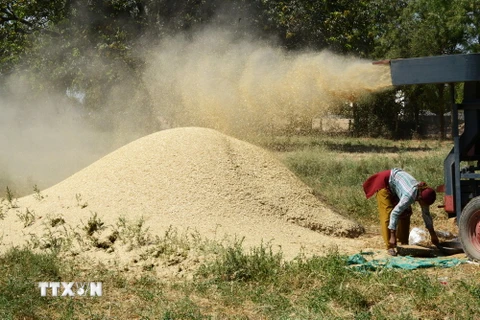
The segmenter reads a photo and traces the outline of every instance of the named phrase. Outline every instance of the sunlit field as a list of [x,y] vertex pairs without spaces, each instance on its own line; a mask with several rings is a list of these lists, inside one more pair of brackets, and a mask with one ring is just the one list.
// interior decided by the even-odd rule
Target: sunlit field
[[[0,318],[5,319],[275,319],[477,319],[480,306],[480,266],[473,264],[464,264],[448,269],[433,268],[416,270],[382,269],[374,271],[357,271],[348,266],[347,257],[333,248],[328,255],[308,257],[300,253],[296,259],[286,261],[280,252],[273,252],[267,244],[248,251],[241,248],[241,239],[228,245],[210,242],[199,239],[187,239],[175,234],[163,239],[167,258],[182,253],[185,248],[200,247],[212,257],[202,262],[195,273],[183,278],[162,277],[147,268],[141,272],[133,274],[127,270],[110,270],[101,265],[96,266],[64,256],[54,250],[33,251],[16,248],[3,255],[0,264]],[[360,222],[372,233],[376,230],[376,209],[374,201],[365,199],[361,185],[368,176],[378,171],[400,166],[434,187],[443,183],[443,159],[451,147],[450,142],[426,141],[396,141],[362,138],[311,136],[291,136],[258,139],[253,142],[270,150],[302,180],[311,187],[319,198],[340,213]],[[103,282],[103,295],[98,297],[41,297],[37,282],[48,281],[74,281],[79,278]],[[437,225],[444,226],[450,223],[441,209],[433,208],[433,215]],[[411,223],[422,224],[418,213]]]

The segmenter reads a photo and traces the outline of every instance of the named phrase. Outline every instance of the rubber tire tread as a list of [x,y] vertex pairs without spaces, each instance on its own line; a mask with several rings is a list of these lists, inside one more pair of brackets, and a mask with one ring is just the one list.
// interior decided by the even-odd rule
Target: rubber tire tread
[[470,259],[480,261],[480,250],[472,244],[469,234],[471,227],[469,226],[470,218],[475,212],[480,211],[480,195],[474,198],[466,205],[462,211],[458,224],[460,238],[464,251]]

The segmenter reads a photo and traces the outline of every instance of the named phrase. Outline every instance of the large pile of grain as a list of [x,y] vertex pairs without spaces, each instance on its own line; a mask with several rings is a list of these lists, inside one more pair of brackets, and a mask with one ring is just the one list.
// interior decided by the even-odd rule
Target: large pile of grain
[[[178,128],[158,132],[137,140],[113,152],[58,184],[38,194],[19,199],[16,208],[10,210],[2,222],[4,232],[3,245],[15,244],[25,238],[30,233],[40,232],[46,226],[39,222],[49,217],[62,217],[67,226],[84,226],[94,213],[110,229],[121,216],[131,220],[143,218],[151,234],[161,234],[170,228],[197,230],[203,237],[219,239],[227,235],[245,237],[245,243],[255,245],[269,241],[294,255],[303,247],[322,247],[334,245],[340,241],[350,241],[347,246],[352,245],[354,240],[339,237],[353,238],[362,233],[363,229],[360,225],[334,212],[319,201],[307,186],[268,152],[258,147],[222,134],[214,130],[202,128]],[[18,218],[27,208],[38,218],[28,227]]]

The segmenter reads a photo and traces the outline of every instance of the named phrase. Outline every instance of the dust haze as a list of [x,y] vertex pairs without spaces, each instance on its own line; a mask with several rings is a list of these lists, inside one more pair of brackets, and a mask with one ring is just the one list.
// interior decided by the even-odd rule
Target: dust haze
[[15,75],[9,78],[8,87],[9,95],[0,95],[0,185],[2,189],[0,197],[4,197],[7,185],[17,196],[32,193],[35,186],[39,188],[45,188],[69,176],[105,154],[107,147],[112,145],[110,135],[96,129],[85,121],[85,115],[78,106],[71,105],[65,97],[53,95],[40,97],[27,104],[23,97],[29,93],[23,78]]
[[240,38],[233,32],[208,29],[192,35],[167,39],[148,57],[149,64],[144,79],[149,92],[155,103],[155,111],[160,119],[166,115],[180,125],[200,125],[214,128],[224,132],[240,135],[255,131],[286,127],[295,119],[307,120],[333,111],[341,104],[352,102],[365,94],[382,89],[391,85],[389,68],[372,66],[371,62],[349,57],[337,56],[327,51],[291,53],[269,44],[244,37]]
[[[366,94],[391,86],[389,68],[371,65],[371,61],[335,55],[327,51],[317,52],[288,52],[278,46],[224,29],[207,28],[198,32],[173,36],[164,40],[157,46],[144,48],[142,56],[147,65],[142,80],[142,90],[133,92],[131,79],[120,82],[110,91],[102,93],[108,98],[106,104],[94,112],[83,107],[81,92],[48,96],[26,103],[24,98],[29,93],[21,75],[12,75],[7,82],[7,90],[0,91],[0,150],[0,198],[7,185],[18,196],[31,193],[35,185],[42,189],[52,186],[85,167],[106,154],[125,144],[149,133],[172,127],[185,126],[209,127],[239,137],[287,128],[292,122],[300,119],[304,122],[336,110],[340,105],[353,101]],[[102,70],[97,65],[94,70]]]

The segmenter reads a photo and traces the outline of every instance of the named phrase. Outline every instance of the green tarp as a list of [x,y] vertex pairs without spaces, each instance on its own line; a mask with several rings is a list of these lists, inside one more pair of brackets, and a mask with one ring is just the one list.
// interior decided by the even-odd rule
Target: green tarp
[[382,268],[396,268],[410,270],[421,268],[429,268],[433,267],[448,268],[453,267],[466,262],[467,259],[450,258],[446,257],[426,258],[416,258],[408,256],[400,256],[378,259],[367,260],[363,255],[358,253],[348,257],[347,260],[347,264],[357,271],[373,271]]

